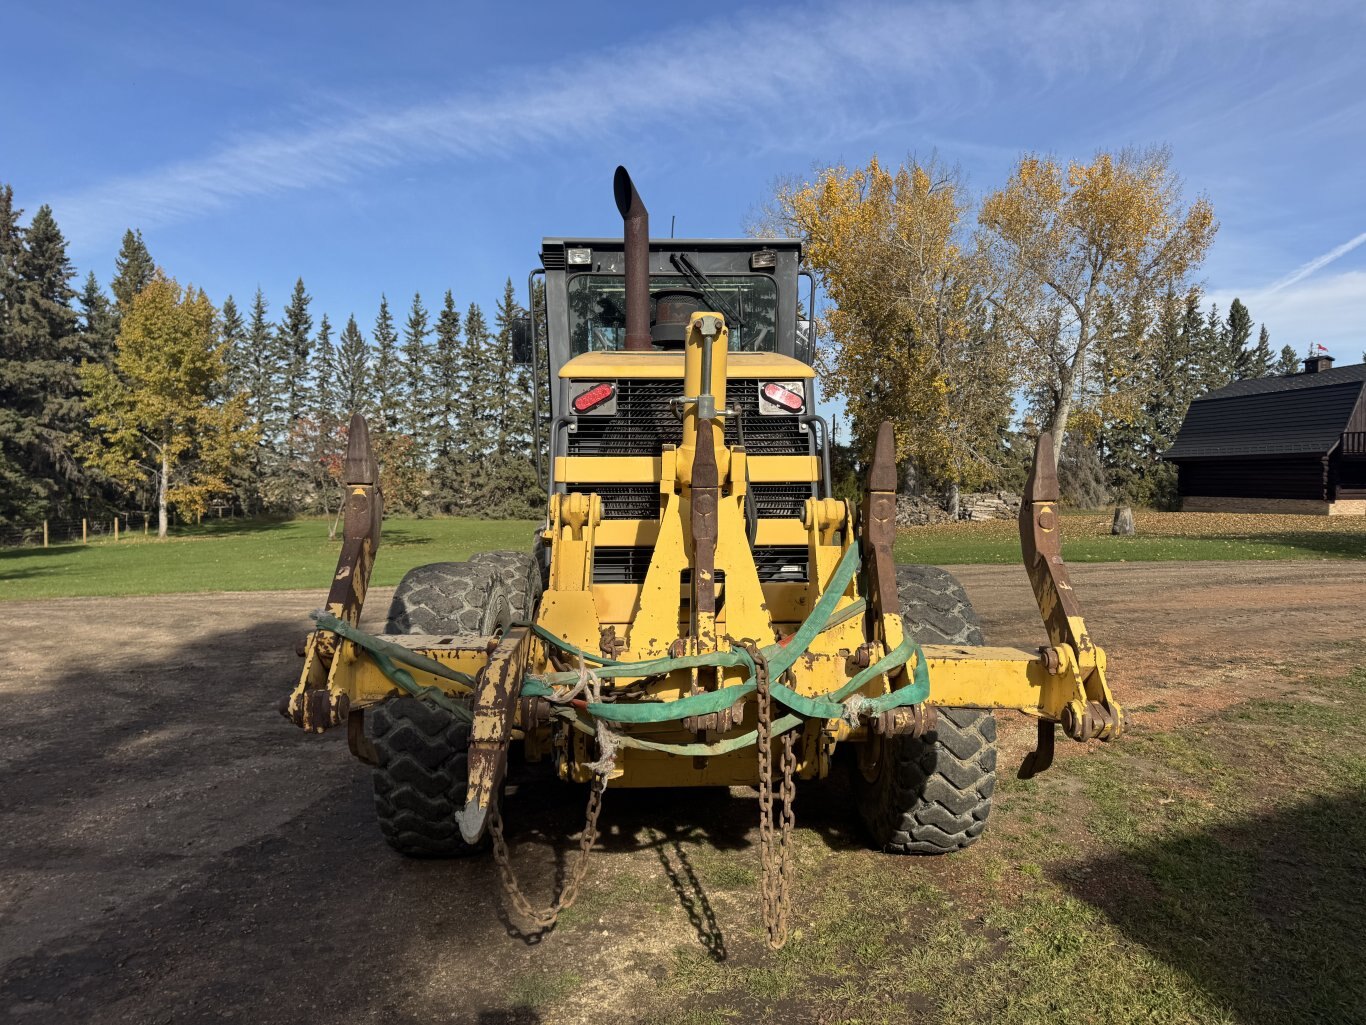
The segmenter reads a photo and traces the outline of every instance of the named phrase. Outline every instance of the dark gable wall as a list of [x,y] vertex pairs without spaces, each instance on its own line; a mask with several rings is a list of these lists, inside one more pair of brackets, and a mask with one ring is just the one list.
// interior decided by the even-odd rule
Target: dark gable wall
[[1301,456],[1263,456],[1190,460],[1179,463],[1178,488],[1180,495],[1195,497],[1230,497],[1323,500],[1327,498],[1327,461],[1319,455]]

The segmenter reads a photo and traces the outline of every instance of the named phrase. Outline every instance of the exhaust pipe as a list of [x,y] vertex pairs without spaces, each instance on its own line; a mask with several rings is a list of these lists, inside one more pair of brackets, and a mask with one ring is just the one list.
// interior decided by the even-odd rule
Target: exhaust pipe
[[616,203],[624,223],[625,289],[626,335],[624,349],[630,351],[650,351],[654,349],[649,320],[649,238],[648,213],[626,169],[619,165],[614,175],[614,192]]

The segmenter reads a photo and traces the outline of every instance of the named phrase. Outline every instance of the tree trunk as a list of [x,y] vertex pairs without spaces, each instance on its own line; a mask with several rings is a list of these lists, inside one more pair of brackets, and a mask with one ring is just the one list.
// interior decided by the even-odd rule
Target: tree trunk
[[1069,371],[1059,378],[1059,400],[1043,429],[1052,435],[1053,443],[1054,469],[1058,467],[1062,455],[1064,438],[1073,398],[1073,391],[1075,380],[1075,374]]
[[1127,505],[1118,505],[1115,510],[1110,533],[1116,536],[1131,536],[1135,534],[1135,522],[1131,507]]
[[160,477],[158,483],[158,539],[165,539],[168,535],[168,512],[167,497],[169,470],[169,462],[167,447],[163,445]]

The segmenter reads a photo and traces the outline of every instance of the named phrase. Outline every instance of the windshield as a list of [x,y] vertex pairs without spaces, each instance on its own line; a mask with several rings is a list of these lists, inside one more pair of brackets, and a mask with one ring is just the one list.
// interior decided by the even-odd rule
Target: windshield
[[[624,346],[625,328],[624,278],[616,275],[579,274],[568,282],[569,325],[572,353],[576,355],[591,351],[619,350]],[[708,276],[707,283],[731,308],[740,320],[740,324],[728,323],[731,351],[777,351],[776,323],[777,287],[770,277],[759,275],[742,276]],[[660,292],[690,288],[689,282],[682,276],[653,275],[650,279],[651,293],[651,323],[655,320],[656,297]]]

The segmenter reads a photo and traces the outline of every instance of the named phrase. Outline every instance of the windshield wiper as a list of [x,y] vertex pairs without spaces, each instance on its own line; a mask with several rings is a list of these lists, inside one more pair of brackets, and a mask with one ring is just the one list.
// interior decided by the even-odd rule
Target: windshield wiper
[[729,323],[738,328],[744,327],[744,320],[731,304],[724,298],[711,281],[685,254],[675,253],[670,258],[675,267],[703,296],[717,310],[725,315]]

